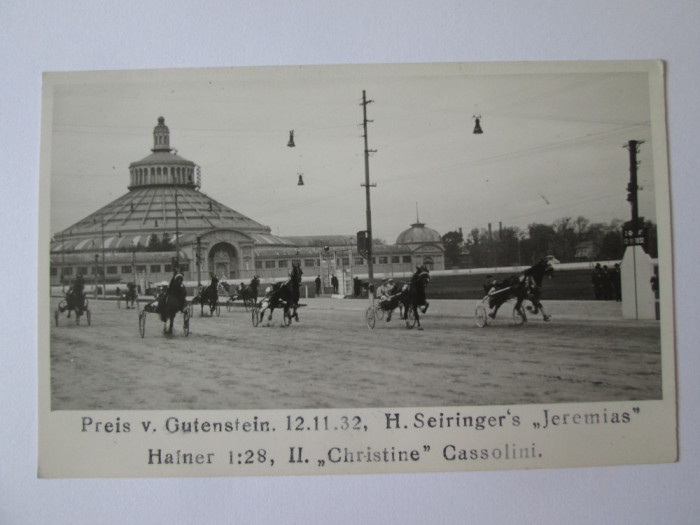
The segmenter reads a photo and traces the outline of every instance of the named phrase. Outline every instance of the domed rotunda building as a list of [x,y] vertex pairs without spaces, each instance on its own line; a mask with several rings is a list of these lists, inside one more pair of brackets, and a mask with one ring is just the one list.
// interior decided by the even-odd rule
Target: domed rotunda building
[[[201,191],[201,173],[198,165],[180,156],[170,146],[170,130],[161,116],[153,130],[153,146],[149,155],[129,164],[128,192],[52,237],[51,245],[51,286],[69,284],[80,273],[90,287],[112,290],[129,282],[136,282],[145,290],[160,282],[169,280],[176,263],[188,283],[207,283],[214,274],[221,280],[248,281],[254,276],[270,281],[286,278],[293,264],[302,266],[305,280],[313,281],[319,274],[327,287],[334,273],[341,282],[349,283],[352,277],[367,274],[367,262],[357,253],[354,234],[281,237],[272,234],[270,228],[211,198]],[[444,269],[444,251],[439,233],[417,222],[397,237],[396,245],[375,244],[373,252],[375,276],[405,274],[414,270],[416,265],[424,264],[433,269]]]
[[428,269],[433,270],[444,269],[444,248],[440,234],[436,230],[429,228],[418,220],[412,224],[410,228],[400,233],[396,240],[395,245],[401,248],[410,250],[412,257],[412,261],[416,266],[425,265]]
[[256,245],[285,245],[289,242],[272,235],[270,228],[255,221],[200,192],[201,176],[199,166],[179,156],[170,146],[170,132],[161,116],[153,131],[153,147],[149,156],[130,164],[128,192],[120,197],[54,236],[51,246],[51,283],[69,281],[78,274],[85,276],[89,284],[94,277],[95,283],[114,283],[136,281],[147,287],[152,283],[168,280],[172,274],[173,265],[177,263],[187,280],[209,280],[209,273],[228,279],[252,277],[254,268],[254,249]]

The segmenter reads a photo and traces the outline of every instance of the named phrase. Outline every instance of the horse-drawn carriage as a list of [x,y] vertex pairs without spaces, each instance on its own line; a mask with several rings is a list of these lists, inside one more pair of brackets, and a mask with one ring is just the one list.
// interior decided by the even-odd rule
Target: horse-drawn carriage
[[[145,305],[143,309],[139,313],[138,319],[139,325],[139,332],[142,339],[145,335],[146,319],[148,313],[154,313],[159,315],[160,319],[164,324],[163,333],[172,334],[174,319],[177,313],[181,313],[183,317],[183,331],[185,336],[189,336],[190,328],[191,306],[187,304],[186,295],[186,291],[183,280],[182,275],[178,274],[173,279],[169,285],[161,290],[153,301]],[[169,329],[167,326],[168,320],[170,323]]]
[[489,315],[491,309],[495,308],[495,305],[500,302],[502,304],[509,301],[514,303],[512,314],[513,320],[516,325],[521,325],[527,320],[526,315],[522,308],[522,305],[518,305],[517,299],[512,295],[513,287],[508,286],[500,289],[492,288],[482,300],[477,305],[475,311],[475,320],[478,327],[483,327],[487,325],[495,318],[495,313],[493,316]]
[[269,311],[268,322],[271,321],[273,312],[275,308],[283,308],[283,326],[289,326],[293,320],[299,321],[297,309],[306,305],[299,304],[299,288],[301,281],[302,269],[297,265],[293,265],[289,281],[276,283],[268,288],[263,299],[252,306],[252,311],[251,318],[253,326],[257,327],[260,322],[262,321],[266,311]]
[[422,313],[426,312],[429,304],[425,297],[425,288],[430,281],[429,271],[426,266],[419,266],[408,283],[398,283],[390,279],[385,280],[377,290],[378,298],[373,299],[365,314],[365,318],[368,328],[374,329],[377,318],[381,320],[386,317],[387,323],[391,318],[392,312],[398,307],[400,317],[404,320],[407,328],[412,328],[418,324],[418,330],[422,330],[419,318],[419,308]]
[[122,301],[124,302],[126,310],[132,308],[138,309],[139,305],[139,299],[137,287],[136,283],[127,283],[127,290],[124,294],[118,293],[117,298],[117,302],[118,308],[121,308]]
[[54,312],[55,325],[58,326],[60,314],[67,311],[67,318],[70,318],[71,312],[74,312],[76,325],[80,323],[80,317],[84,314],[88,325],[91,325],[91,312],[89,306],[89,301],[86,294],[82,288],[72,287],[66,292],[64,299],[60,300],[59,304]]
[[217,277],[212,275],[212,281],[208,286],[200,288],[192,300],[191,305],[200,304],[200,316],[204,316],[204,305],[208,306],[210,310],[210,316],[213,316],[215,312],[217,316],[220,316],[221,310],[219,302],[219,281]]
[[229,293],[229,298],[226,302],[226,308],[229,313],[234,306],[236,300],[242,301],[246,311],[248,311],[254,307],[258,302],[258,291],[259,279],[256,275],[249,284],[242,283],[237,287],[233,287],[227,284],[226,285],[226,292]]
[[[500,307],[507,302],[514,302],[512,314],[513,320],[516,325],[521,325],[527,321],[526,309],[535,314],[541,312],[544,321],[549,321],[550,317],[545,311],[540,301],[540,290],[544,276],[553,276],[553,269],[550,258],[544,258],[518,275],[512,276],[500,281],[487,277],[487,281],[484,285],[485,297],[475,307],[475,320],[478,327],[484,327],[494,320]],[[527,299],[531,305],[523,309],[523,303]]]

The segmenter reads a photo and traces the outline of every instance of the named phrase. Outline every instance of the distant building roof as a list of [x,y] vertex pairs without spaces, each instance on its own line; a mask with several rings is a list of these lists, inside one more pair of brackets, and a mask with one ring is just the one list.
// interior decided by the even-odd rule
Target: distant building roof
[[284,238],[288,240],[293,244],[297,246],[313,246],[317,247],[332,246],[351,246],[356,243],[355,237],[351,235],[313,235],[311,236],[289,236]]
[[396,240],[396,244],[418,244],[435,243],[442,244],[442,240],[440,235],[436,230],[426,227],[424,223],[416,222],[408,229],[400,233]]

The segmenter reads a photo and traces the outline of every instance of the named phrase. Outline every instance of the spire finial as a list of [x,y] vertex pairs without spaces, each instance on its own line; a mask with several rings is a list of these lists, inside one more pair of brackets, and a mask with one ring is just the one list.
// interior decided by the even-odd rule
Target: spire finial
[[153,134],[153,145],[152,152],[163,151],[170,152],[171,150],[169,143],[169,128],[165,124],[165,119],[161,115],[158,119],[158,124],[154,127]]

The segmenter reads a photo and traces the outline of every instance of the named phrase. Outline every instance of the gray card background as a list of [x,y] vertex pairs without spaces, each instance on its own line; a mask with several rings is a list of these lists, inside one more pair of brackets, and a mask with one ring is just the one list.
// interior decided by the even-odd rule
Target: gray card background
[[[3,340],[0,361],[0,523],[462,523],[466,522],[571,523],[689,523],[697,521],[700,454],[697,447],[700,358],[697,316],[699,212],[695,201],[700,192],[697,158],[700,74],[699,3],[691,1],[602,2],[543,2],[506,0],[486,2],[353,1],[170,2],[126,1],[111,4],[85,1],[62,2],[7,0],[0,8],[0,116],[0,137],[3,225],[0,235],[5,305],[0,321]],[[446,474],[202,479],[42,480],[36,479],[36,337],[37,199],[41,71],[225,66],[361,63],[392,62],[645,59],[667,60],[668,127],[676,278],[677,322],[680,462],[666,465]]]

